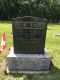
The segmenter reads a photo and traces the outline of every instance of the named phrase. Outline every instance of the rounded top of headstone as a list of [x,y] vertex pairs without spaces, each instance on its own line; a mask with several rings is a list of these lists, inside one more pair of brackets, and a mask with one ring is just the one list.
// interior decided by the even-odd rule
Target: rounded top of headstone
[[19,20],[24,21],[34,21],[41,22],[39,21],[47,22],[47,19],[37,17],[31,16],[22,16],[24,17],[19,17],[11,19],[15,21],[15,20],[19,21],[17,20],[21,21]]

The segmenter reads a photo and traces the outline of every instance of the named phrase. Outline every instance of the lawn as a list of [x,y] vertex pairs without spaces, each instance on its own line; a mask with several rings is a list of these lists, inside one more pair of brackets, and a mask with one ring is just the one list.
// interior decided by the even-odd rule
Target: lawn
[[52,64],[51,64],[49,73],[44,73],[31,75],[19,74],[20,75],[10,74],[6,75],[4,72],[5,64],[6,56],[8,55],[8,51],[9,47],[13,46],[13,37],[11,33],[12,31],[12,23],[8,21],[0,21],[0,44],[1,42],[1,38],[3,33],[5,32],[6,33],[7,41],[6,39],[7,47],[6,48],[0,56],[0,80],[60,80],[60,36],[54,36],[54,34],[56,34],[60,33],[60,25],[58,24],[48,24],[48,26],[46,38],[46,44],[45,45],[49,53],[49,55],[51,58],[51,60]]

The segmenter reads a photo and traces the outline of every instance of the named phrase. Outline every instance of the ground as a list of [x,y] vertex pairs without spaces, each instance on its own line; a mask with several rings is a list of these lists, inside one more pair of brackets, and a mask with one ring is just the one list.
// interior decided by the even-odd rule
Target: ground
[[28,74],[24,75],[26,74],[17,74],[19,75],[15,74],[6,74],[4,70],[6,66],[5,66],[8,53],[8,49],[12,46],[13,46],[13,35],[11,34],[12,30],[12,22],[8,21],[0,21],[0,44],[1,42],[1,38],[3,33],[5,32],[6,34],[6,39],[7,37],[6,41],[6,45],[7,45],[5,49],[1,55],[0,53],[0,80],[60,80],[60,36],[53,36],[56,34],[60,33],[60,25],[55,23],[53,24],[48,24],[47,30],[46,41],[45,47],[46,47],[49,53],[49,55],[51,58],[51,63],[49,73],[45,73],[44,75],[44,73],[31,75],[30,73],[30,75]]

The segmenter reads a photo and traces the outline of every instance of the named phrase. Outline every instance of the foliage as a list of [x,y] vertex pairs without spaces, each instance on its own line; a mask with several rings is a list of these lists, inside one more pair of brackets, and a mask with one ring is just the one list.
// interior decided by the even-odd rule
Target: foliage
[[49,22],[50,21],[52,20],[54,22],[58,22],[60,18],[60,2],[57,0],[0,0],[0,20],[10,20],[15,17],[28,16],[35,16],[45,18],[47,18]]

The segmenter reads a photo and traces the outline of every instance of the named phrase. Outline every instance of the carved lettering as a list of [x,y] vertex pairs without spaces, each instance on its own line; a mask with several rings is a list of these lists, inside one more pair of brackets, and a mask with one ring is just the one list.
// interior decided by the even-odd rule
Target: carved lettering
[[28,22],[25,24],[26,28],[31,28],[32,26],[31,22],[28,23]]

